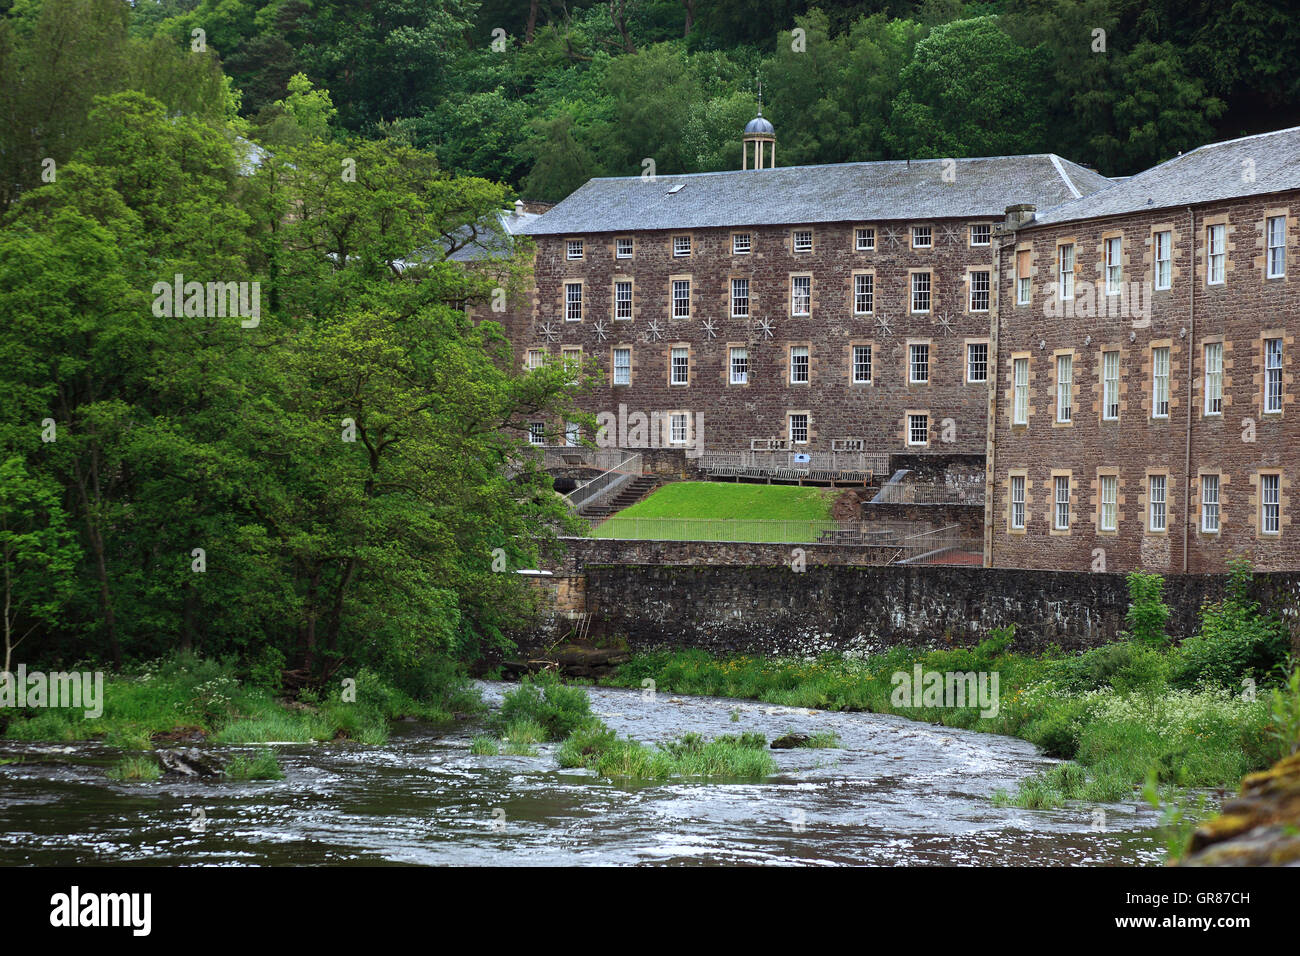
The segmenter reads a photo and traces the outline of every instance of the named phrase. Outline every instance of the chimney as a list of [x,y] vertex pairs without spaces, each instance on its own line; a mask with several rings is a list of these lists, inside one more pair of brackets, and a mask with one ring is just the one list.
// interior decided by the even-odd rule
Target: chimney
[[1005,214],[1004,229],[1009,231],[1017,229],[1033,219],[1037,208],[1034,204],[1018,204],[1005,207]]
[[522,199],[517,199],[514,204],[515,214],[518,215],[522,215],[525,210],[525,205]]

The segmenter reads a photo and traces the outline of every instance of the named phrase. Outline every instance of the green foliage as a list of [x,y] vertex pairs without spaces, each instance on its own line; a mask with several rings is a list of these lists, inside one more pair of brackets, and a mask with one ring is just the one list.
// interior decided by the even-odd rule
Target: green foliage
[[1251,568],[1248,561],[1236,560],[1229,563],[1229,579],[1225,599],[1202,607],[1198,632],[1181,644],[1179,666],[1173,682],[1178,686],[1191,687],[1203,682],[1226,688],[1240,688],[1246,679],[1264,684],[1285,663],[1290,650],[1290,635],[1286,624],[1275,614],[1263,614],[1258,603],[1250,598]]
[[525,678],[518,688],[505,694],[496,719],[499,726],[507,729],[520,720],[526,720],[541,728],[544,740],[563,741],[592,719],[588,694],[581,688],[564,685],[553,673],[547,672],[533,678]]
[[1283,684],[1271,691],[1269,701],[1269,711],[1272,721],[1268,732],[1278,744],[1283,755],[1295,754],[1300,751],[1300,667],[1293,659],[1289,659],[1285,669],[1289,674]]
[[108,769],[107,774],[110,779],[121,781],[154,781],[161,777],[162,772],[154,756],[131,756],[123,758]]
[[1132,639],[1151,647],[1162,647],[1167,643],[1168,637],[1165,630],[1171,613],[1169,606],[1164,603],[1162,598],[1164,583],[1163,576],[1134,570],[1126,576],[1130,598],[1130,605],[1126,615],[1126,626]]
[[268,748],[264,748],[250,756],[242,753],[235,755],[225,767],[224,776],[227,781],[238,782],[258,780],[281,780],[285,776],[273,752]]

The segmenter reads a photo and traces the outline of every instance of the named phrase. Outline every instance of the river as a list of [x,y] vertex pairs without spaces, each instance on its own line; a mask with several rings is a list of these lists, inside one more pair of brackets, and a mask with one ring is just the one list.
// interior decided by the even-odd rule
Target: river
[[[755,730],[772,739],[787,732],[839,734],[841,748],[773,751],[778,771],[765,781],[673,780],[664,783],[614,782],[556,766],[553,745],[542,746],[535,757],[474,756],[467,749],[481,722],[448,728],[400,722],[384,746],[349,743],[275,745],[286,780],[215,784],[181,781],[116,783],[104,774],[123,752],[98,743],[40,744],[0,740],[0,778],[0,865],[142,864],[287,865],[353,864],[598,865],[661,864],[894,865],[1136,865],[1160,862],[1156,813],[1139,801],[1038,811],[996,807],[990,797],[1052,763],[1023,740],[917,723],[891,715],[807,711],[747,701],[659,694],[650,701],[637,691],[590,688],[593,710],[616,731],[651,744],[693,731],[709,737]],[[511,684],[484,683],[484,698],[494,705]]]

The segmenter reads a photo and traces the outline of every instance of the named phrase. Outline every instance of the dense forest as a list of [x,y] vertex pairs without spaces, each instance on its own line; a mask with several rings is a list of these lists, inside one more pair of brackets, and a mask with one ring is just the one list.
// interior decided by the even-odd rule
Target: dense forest
[[[0,545],[5,660],[124,661],[183,647],[326,673],[344,659],[394,672],[432,652],[467,657],[499,643],[523,599],[514,575],[493,574],[494,554],[520,568],[562,516],[542,477],[502,467],[518,452],[501,428],[535,411],[569,412],[571,374],[558,368],[524,377],[509,373],[499,326],[469,321],[460,307],[522,280],[528,251],[468,270],[447,256],[516,196],[557,201],[592,175],[638,175],[649,158],[660,173],[736,168],[741,127],[754,113],[759,82],[784,164],[1052,150],[1111,174],[1129,173],[1206,141],[1300,122],[1300,23],[1281,0],[1218,3],[1165,0],[1035,0],[1027,3],[753,0],[134,0],[0,0]],[[261,317],[254,324],[186,308],[160,315],[153,290],[175,278],[258,284]]]

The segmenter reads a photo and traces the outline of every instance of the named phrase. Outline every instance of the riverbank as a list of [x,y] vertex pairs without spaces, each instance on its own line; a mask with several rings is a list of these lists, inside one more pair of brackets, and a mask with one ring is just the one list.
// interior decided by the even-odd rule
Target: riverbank
[[349,739],[380,745],[388,738],[391,721],[409,718],[435,722],[449,722],[458,714],[479,712],[484,705],[470,681],[454,669],[440,668],[424,683],[430,692],[418,700],[363,668],[353,676],[337,678],[327,689],[300,690],[294,698],[281,694],[278,668],[254,668],[240,678],[233,664],[180,653],[107,676],[103,684],[102,714],[88,717],[84,708],[38,707],[0,711],[0,736],[13,740],[60,742],[99,740],[112,747],[141,751],[177,743],[251,744]]
[[[1111,802],[1130,799],[1151,782],[1185,788],[1235,788],[1244,775],[1265,768],[1283,753],[1268,692],[1251,699],[1187,674],[1180,651],[1159,651],[1130,643],[1110,645],[1080,656],[1054,655],[1035,657],[1007,651],[1011,634],[998,634],[973,649],[897,648],[865,659],[826,655],[813,660],[715,657],[699,650],[640,653],[602,683],[631,688],[655,687],[655,691],[752,699],[789,707],[892,714],[941,725],[1017,737],[1039,746],[1047,755],[1065,760],[996,797],[1001,803],[1032,809],[1059,807],[1070,801]],[[910,686],[917,675],[940,674],[941,685],[950,674],[996,675],[996,701],[969,699],[962,707],[940,696],[915,695]]]

